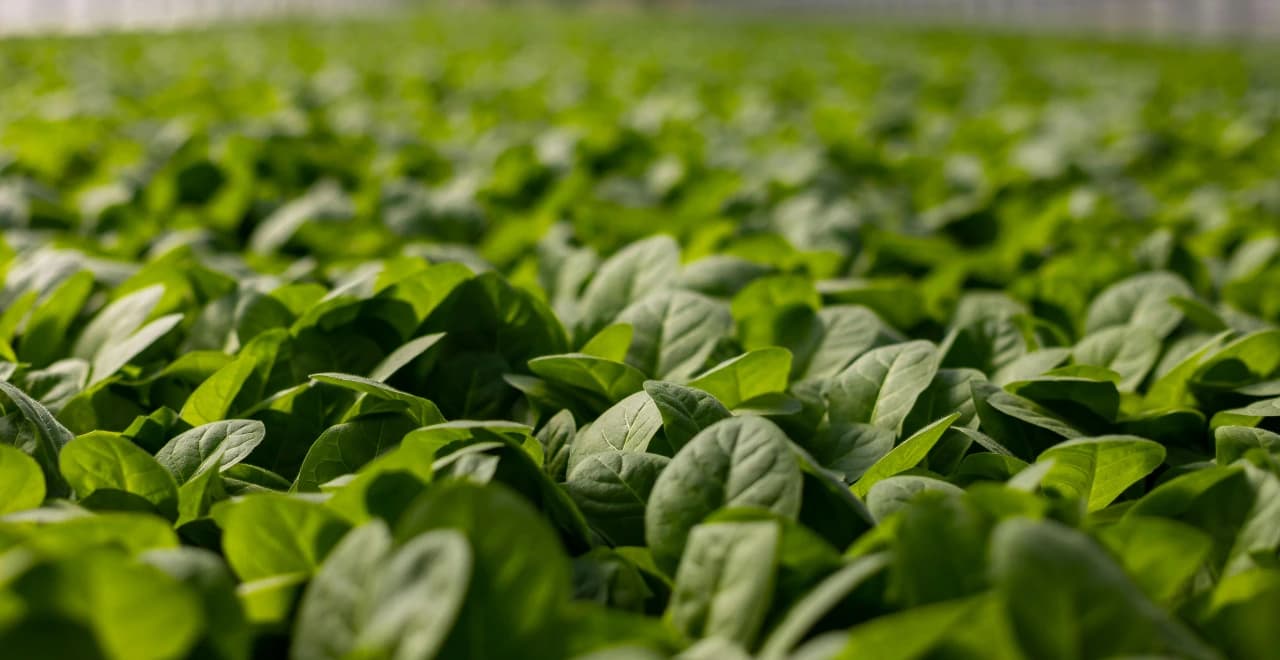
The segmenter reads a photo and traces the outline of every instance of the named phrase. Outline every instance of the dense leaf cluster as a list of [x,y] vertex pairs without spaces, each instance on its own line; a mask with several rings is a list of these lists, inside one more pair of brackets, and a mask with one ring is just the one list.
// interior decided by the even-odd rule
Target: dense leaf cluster
[[0,63],[0,647],[6,658],[157,658],[933,658],[1274,657],[1280,598],[1280,300],[1270,293],[1280,278],[1280,86],[1266,60],[1229,52],[852,32],[842,27],[526,18],[519,29],[482,15],[418,21],[232,29],[205,34],[5,43]]

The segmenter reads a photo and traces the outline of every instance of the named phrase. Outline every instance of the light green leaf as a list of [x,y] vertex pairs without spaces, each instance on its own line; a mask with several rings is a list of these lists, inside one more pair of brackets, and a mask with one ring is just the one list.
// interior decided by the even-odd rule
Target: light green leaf
[[645,452],[650,442],[662,427],[662,418],[653,400],[644,392],[637,392],[618,402],[588,426],[579,431],[570,448],[568,470],[571,474],[579,462],[594,453],[621,451]]
[[321,504],[295,496],[274,493],[253,495],[214,506],[213,515],[223,530],[222,542],[223,552],[229,564],[243,582],[296,574],[308,575],[314,571],[347,531],[350,526]]
[[562,355],[544,356],[528,361],[529,369],[539,376],[553,383],[583,389],[602,396],[610,403],[616,402],[629,395],[639,391],[644,383],[645,375],[635,368],[625,363],[581,353],[571,353]]
[[1183,313],[1170,300],[1176,296],[1191,297],[1195,294],[1182,278],[1168,272],[1150,272],[1136,275],[1115,284],[1101,292],[1090,304],[1084,326],[1087,333],[1091,334],[1105,328],[1119,326],[1136,326],[1148,329],[1159,338],[1163,338],[1173,331],[1183,319]]
[[628,323],[616,323],[604,328],[582,346],[581,353],[617,362],[625,361],[632,342],[634,331],[633,327]]
[[45,480],[38,463],[25,453],[11,446],[0,444],[0,516],[37,507],[42,503],[45,497]]
[[976,610],[980,597],[933,604],[875,618],[850,629],[843,648],[835,657],[840,660],[851,660],[872,656],[880,660],[913,660],[924,657],[947,636],[961,626],[965,616]]
[[[7,589],[27,604],[29,623],[20,623],[3,635],[6,651],[66,648],[77,635],[90,634],[89,648],[97,647],[104,656],[113,660],[162,660],[185,657],[203,627],[200,604],[194,594],[157,568],[128,559],[118,553],[89,553],[73,559],[39,565],[16,578]],[[72,621],[84,628],[67,624]]]
[[83,500],[103,490],[123,492],[138,496],[152,505],[161,513],[171,519],[176,517],[178,501],[177,485],[172,475],[147,452],[118,434],[96,431],[78,437],[67,445],[60,454],[59,461],[62,473],[78,497]]
[[[535,648],[549,657],[559,657],[564,635],[552,623],[557,621],[570,596],[570,564],[555,533],[524,499],[497,485],[480,486],[461,481],[435,485],[408,509],[396,530],[397,541],[406,542],[429,530],[453,529],[464,535],[472,550],[474,561],[465,603],[452,632],[438,656],[474,658],[484,660],[518,657]],[[502,635],[491,634],[501,629]]]
[[874,347],[900,340],[900,335],[868,308],[854,305],[835,305],[824,307],[816,315],[822,328],[821,338],[808,356],[798,380],[821,380],[830,378],[841,372],[860,356]]
[[251,420],[225,420],[199,426],[184,432],[168,441],[155,455],[156,460],[173,474],[180,485],[202,472],[211,469],[223,470],[242,461],[262,442],[266,432],[263,422]]
[[868,469],[851,488],[854,493],[860,497],[865,497],[872,486],[879,481],[901,473],[914,467],[921,462],[950,426],[960,417],[960,413],[953,413],[924,428],[897,446]]
[[1072,356],[1075,363],[1105,367],[1119,373],[1122,379],[1119,384],[1120,390],[1133,391],[1142,383],[1159,358],[1162,349],[1161,340],[1153,331],[1141,326],[1113,326],[1087,336],[1072,349]]
[[791,353],[785,349],[773,347],[756,350],[723,362],[689,382],[689,386],[704,390],[713,396],[729,409],[760,395],[784,391],[787,387],[791,364]]
[[660,235],[632,243],[602,263],[584,291],[579,306],[579,335],[591,336],[615,320],[627,306],[643,297],[671,286],[679,272],[679,246],[672,237]]
[[705,523],[695,527],[689,532],[688,543],[677,570],[668,611],[670,620],[677,630],[691,638],[720,637],[750,648],[759,632],[772,599],[781,543],[779,524],[775,522]]
[[129,294],[110,303],[96,314],[80,334],[72,349],[71,355],[91,362],[96,361],[103,349],[120,344],[142,327],[165,293],[165,287],[161,285],[154,285]]
[[59,453],[75,437],[54,418],[49,411],[15,386],[0,379],[0,390],[21,415],[22,419],[16,427],[17,433],[10,438],[7,434],[2,440],[29,454],[39,465],[44,476],[48,497],[60,497],[69,493],[69,488],[61,473],[59,462]]
[[1001,523],[992,534],[990,551],[991,573],[997,593],[1004,602],[1020,645],[1029,657],[1049,659],[1116,656],[1163,651],[1190,658],[1220,658],[1180,622],[1151,602],[1102,548],[1080,532],[1054,522],[1014,518]]
[[667,570],[674,569],[682,553],[690,530],[713,512],[724,507],[760,507],[792,519],[800,513],[802,474],[789,440],[777,426],[763,418],[751,416],[723,420],[702,431],[680,450],[659,477],[649,498],[645,519],[645,537],[658,565]]
[[1080,438],[1061,443],[1043,452],[1037,460],[1053,460],[1054,464],[1042,481],[1042,487],[1052,488],[1069,497],[1084,499],[1088,511],[1098,511],[1107,506],[1130,486],[1149,474],[1162,463],[1165,457],[1164,447],[1154,442],[1134,436],[1113,435],[1090,438]]
[[723,304],[697,294],[681,291],[675,291],[645,297],[622,311],[617,320],[630,324],[634,330],[626,356],[626,361],[651,377],[667,380],[684,381],[702,369],[714,350],[718,341],[729,334],[733,322],[730,314]]
[[130,336],[119,341],[106,344],[97,352],[92,365],[88,385],[91,386],[112,376],[132,359],[169,332],[183,320],[183,314],[172,314],[152,321]]
[[428,351],[444,337],[446,333],[434,333],[415,338],[404,344],[389,354],[376,366],[370,372],[368,379],[379,382],[384,382],[390,378],[402,368]]
[[289,338],[286,331],[277,329],[262,333],[242,349],[240,354],[234,361],[219,369],[199,385],[186,400],[179,414],[183,420],[194,426],[220,421],[237,412],[233,408],[244,387],[254,378],[264,381],[280,347]]
[[934,345],[926,341],[912,341],[878,348],[866,353],[830,381],[826,394],[829,404],[829,414],[833,421],[870,423],[898,433],[918,397],[930,384],[938,368],[938,355]]

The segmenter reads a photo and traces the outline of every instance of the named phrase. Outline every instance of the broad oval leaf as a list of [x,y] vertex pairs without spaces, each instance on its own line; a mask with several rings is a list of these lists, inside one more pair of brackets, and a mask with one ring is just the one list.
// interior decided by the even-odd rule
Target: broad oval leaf
[[568,469],[571,474],[578,464],[586,457],[596,453],[620,451],[647,451],[650,442],[662,427],[662,418],[653,400],[645,392],[637,392],[618,402],[587,427],[579,431],[571,446],[568,461]]
[[645,297],[622,311],[617,318],[633,327],[633,334],[626,355],[626,362],[653,378],[678,381],[686,380],[701,369],[711,356],[718,342],[730,332],[733,322],[729,310],[722,304],[697,294],[681,291],[674,291]]
[[203,425],[184,432],[168,441],[155,455],[156,460],[170,471],[181,485],[205,470],[214,469],[223,470],[242,461],[262,442],[266,432],[262,422],[251,420],[226,420]]
[[926,341],[912,341],[874,349],[863,355],[843,371],[832,378],[826,392],[832,421],[870,423],[898,433],[918,397],[930,384],[938,368],[938,355],[934,345]]
[[94,432],[78,437],[64,448],[59,458],[62,473],[78,497],[83,500],[103,490],[124,492],[140,497],[166,516],[173,518],[177,513],[178,498],[177,485],[173,476],[155,458],[126,438],[109,432]]
[[227,561],[242,581],[247,582],[288,575],[311,575],[351,526],[322,504],[295,496],[274,493],[253,495],[217,505],[212,512],[222,529],[222,548]]
[[659,235],[630,244],[602,263],[584,291],[578,307],[580,336],[591,336],[610,323],[630,304],[653,292],[667,288],[674,282],[679,270],[680,248],[672,237]]
[[1068,496],[1083,498],[1089,511],[1097,511],[1107,506],[1130,486],[1148,475],[1165,460],[1165,448],[1155,442],[1134,436],[1117,436],[1076,439],[1061,443],[1043,452],[1038,460],[1052,460],[1054,464],[1042,481],[1042,486],[1051,487]]
[[800,467],[786,435],[773,423],[759,417],[749,416],[723,420],[700,432],[673,459],[659,477],[650,496],[645,518],[645,537],[658,565],[668,570],[673,569],[681,556],[690,530],[713,512],[723,507],[759,507],[793,519],[799,514],[801,502],[802,478]]
[[689,533],[688,544],[676,573],[668,612],[672,624],[689,638],[719,637],[749,648],[754,644],[773,596],[775,576],[780,551],[781,533],[778,522],[765,522],[712,523],[695,526]]
[[667,457],[634,451],[595,452],[579,462],[569,474],[563,487],[577,505],[592,527],[609,539],[614,546],[643,546],[646,503],[659,476],[671,460]]
[[1159,338],[1163,338],[1173,331],[1183,318],[1183,313],[1170,300],[1175,297],[1191,297],[1195,294],[1183,279],[1169,272],[1150,272],[1136,275],[1115,284],[1101,292],[1090,304],[1084,324],[1085,331],[1090,334],[1112,326],[1138,326],[1148,329]]
[[44,501],[46,489],[44,477],[37,462],[27,454],[11,446],[0,444],[0,516],[37,507]]
[[732,416],[731,412],[717,399],[709,393],[696,388],[663,381],[646,381],[644,388],[656,406],[661,416],[666,437],[673,450],[677,451],[699,432],[714,423]]

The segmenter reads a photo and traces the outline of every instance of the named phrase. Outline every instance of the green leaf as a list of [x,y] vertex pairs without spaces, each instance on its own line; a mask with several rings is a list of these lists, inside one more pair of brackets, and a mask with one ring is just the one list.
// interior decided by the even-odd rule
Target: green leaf
[[981,372],[971,369],[939,369],[927,388],[920,394],[904,422],[903,433],[913,433],[935,420],[957,411],[961,415],[956,424],[960,426],[969,424],[976,416],[976,412],[970,382],[986,380]]
[[787,387],[791,364],[791,353],[785,349],[775,347],[755,350],[723,362],[689,382],[689,386],[703,390],[715,397],[726,407],[731,409],[746,401],[764,394],[784,391]]
[[92,362],[96,361],[104,349],[121,344],[142,327],[165,293],[165,286],[155,285],[131,293],[110,303],[96,314],[80,334],[72,349],[72,356]]
[[85,643],[103,657],[120,660],[161,660],[184,657],[198,637],[203,626],[200,604],[196,597],[175,580],[156,568],[127,559],[115,553],[87,553],[74,559],[42,564],[27,571],[8,585],[8,592],[25,603],[26,621],[10,628],[0,635],[5,650],[20,657],[40,657],[43,651],[60,648],[78,635],[87,635]]
[[367,463],[398,445],[407,434],[418,427],[419,422],[398,414],[379,413],[336,425],[324,431],[315,441],[307,453],[299,470],[293,489],[299,492],[314,492],[319,490],[320,485],[343,475],[354,473]]
[[[149,550],[178,547],[179,541],[169,522],[151,513],[106,511],[87,515],[75,510],[37,509],[29,512],[33,523],[39,524],[23,542],[30,548],[44,555],[69,558],[77,558],[92,550],[102,550],[104,554],[138,555]],[[22,521],[21,513],[9,517],[10,521]]]
[[1115,284],[1100,293],[1090,304],[1084,324],[1086,333],[1092,334],[1105,328],[1120,326],[1133,326],[1145,328],[1160,338],[1169,335],[1183,319],[1183,313],[1170,300],[1175,297],[1193,297],[1195,292],[1178,276],[1167,272],[1150,272],[1136,275]]
[[1222,466],[1227,466],[1244,457],[1250,450],[1259,449],[1271,454],[1280,454],[1280,434],[1258,428],[1241,426],[1219,426],[1214,431],[1216,452],[1215,461]]
[[[1161,374],[1159,364],[1153,376],[1154,380],[1148,389],[1144,402],[1148,407],[1155,408],[1177,407],[1189,403],[1189,389],[1192,381],[1202,362],[1209,356],[1218,351],[1222,344],[1232,333],[1224,332],[1203,342],[1166,371]],[[1265,336],[1273,347],[1280,348],[1280,333],[1272,333]]]
[[117,491],[136,495],[152,505],[162,514],[171,519],[177,516],[178,495],[177,486],[172,475],[146,451],[119,435],[107,432],[93,432],[76,438],[63,449],[59,458],[62,473],[79,499],[84,500],[102,491]]
[[799,380],[823,380],[834,376],[842,371],[871,348],[901,340],[900,335],[868,308],[852,305],[835,305],[821,308],[817,314],[822,330],[821,338],[803,362]]
[[1098,511],[1107,506],[1130,486],[1149,474],[1163,462],[1165,457],[1164,447],[1152,441],[1132,436],[1115,435],[1071,440],[1052,447],[1041,454],[1037,461],[1052,460],[1054,464],[1044,478],[1042,486],[1054,489],[1066,496],[1083,499],[1088,511]]
[[260,421],[246,420],[227,420],[199,426],[179,434],[167,442],[155,455],[156,460],[173,474],[180,486],[202,472],[213,469],[223,470],[244,460],[262,442],[266,432],[265,427]]
[[716,423],[701,432],[680,450],[659,477],[649,498],[645,519],[645,537],[658,565],[666,570],[673,569],[681,556],[690,530],[716,510],[725,507],[759,507],[793,519],[800,513],[802,481],[801,470],[785,434],[774,424],[760,417],[737,417]]
[[536,437],[543,447],[544,462],[543,467],[548,476],[557,481],[563,481],[566,475],[572,442],[577,433],[577,425],[571,412],[567,410],[562,410],[555,415],[537,432]]
[[367,584],[367,604],[359,610],[365,619],[355,638],[354,653],[357,657],[424,658],[438,655],[460,613],[472,579],[472,555],[466,536],[456,531],[445,529],[422,534],[407,542],[391,555]]
[[127,338],[104,345],[95,356],[90,372],[91,376],[87,385],[91,386],[112,376],[131,360],[173,329],[183,320],[182,314],[172,314],[152,321]]
[[585,457],[598,453],[611,453],[615,451],[628,451],[643,452],[647,450],[651,441],[662,427],[662,418],[653,400],[644,392],[637,392],[618,402],[588,426],[579,431],[571,446],[568,461],[568,470],[570,474]]
[[1276,397],[1253,402],[1245,406],[1221,411],[1215,414],[1211,421],[1211,426],[1216,429],[1221,426],[1229,425],[1242,426],[1256,426],[1265,419],[1280,416],[1280,397]]
[[[396,389],[375,380],[349,374],[335,373],[321,373],[308,376],[313,381],[357,392],[366,397],[391,403],[394,408],[402,409],[422,427],[445,422],[444,418],[435,404],[428,400]],[[352,409],[358,409],[359,402]]]
[[993,374],[1007,367],[1024,356],[1032,349],[1018,324],[1010,316],[998,315],[977,318],[952,330],[939,348],[941,356],[941,366],[948,368],[972,368],[987,374]]
[[700,389],[668,382],[651,380],[644,383],[644,389],[653,401],[660,413],[666,438],[673,450],[678,451],[696,434],[714,423],[732,416],[729,410],[712,395]]
[[954,413],[931,424],[904,441],[877,461],[862,475],[852,487],[853,493],[864,498],[872,486],[879,481],[901,473],[914,467],[920,463],[952,424],[960,417],[960,413]]
[[382,522],[374,521],[352,531],[335,547],[304,594],[297,619],[291,656],[299,658],[394,657],[399,658],[434,657],[454,623],[471,577],[471,554],[464,537],[456,532],[438,531],[421,535],[392,552],[390,533]]
[[781,542],[779,525],[774,522],[702,524],[689,531],[688,543],[675,576],[669,608],[669,617],[675,628],[690,638],[720,637],[750,648],[759,632],[773,596],[776,569]]
[[1025,460],[1031,460],[1042,451],[1066,438],[1081,437],[1085,434],[1050,411],[1027,399],[1001,390],[986,382],[970,381],[973,398],[983,432],[991,437],[993,442],[1004,448],[1006,452]]
[[[406,542],[429,530],[448,529],[460,531],[472,548],[474,560],[466,599],[452,632],[438,655],[442,657],[465,657],[481,659],[518,657],[535,648],[547,657],[558,657],[557,650],[565,641],[553,624],[569,599],[570,565],[553,531],[527,503],[501,486],[454,482],[435,486],[414,503],[396,530],[397,541]],[[501,629],[501,636],[491,633]]]
[[990,555],[992,579],[1012,621],[1016,637],[1027,655],[1038,658],[1114,657],[1118,655],[1164,651],[1191,658],[1219,658],[1178,621],[1150,601],[1106,552],[1083,534],[1057,523],[1016,518],[1001,523],[992,534]]
[[898,433],[919,395],[928,387],[938,368],[937,348],[927,341],[911,341],[874,349],[859,358],[830,381],[826,394],[832,421],[869,423]]
[[777,624],[762,645],[759,656],[763,660],[781,660],[790,656],[794,649],[829,612],[837,607],[856,589],[884,570],[888,565],[888,557],[882,554],[859,557],[826,578],[792,606],[781,621]]
[[233,408],[243,389],[253,379],[264,381],[282,343],[288,339],[288,334],[283,330],[271,330],[260,335],[243,348],[239,356],[232,362],[221,368],[199,385],[188,398],[178,414],[183,420],[194,426],[220,421],[237,412]]
[[[1114,382],[1088,377],[1056,375],[1056,371],[1034,379],[1014,382],[1007,385],[1007,391],[1056,411],[1068,418],[1076,420],[1087,419],[1090,414],[1106,422],[1115,421],[1119,410],[1120,395]],[[1088,425],[1081,420],[1081,425]]]
[[[178,487],[178,517],[174,525],[180,527],[188,523],[208,517],[214,505],[228,498],[227,486],[221,471],[214,469],[202,470]],[[218,451],[210,458],[217,459],[222,452]]]
[[1011,362],[990,376],[991,382],[1002,387],[1012,382],[1029,379],[1042,375],[1063,363],[1071,356],[1071,350],[1064,348],[1045,348],[1038,350],[1032,351]]
[[0,439],[30,455],[40,465],[49,497],[60,497],[69,493],[69,488],[61,473],[59,462],[59,453],[74,437],[71,432],[61,425],[48,410],[10,383],[0,380],[0,390],[18,410],[22,417],[12,436],[7,433]]
[[718,342],[731,331],[733,319],[723,304],[694,293],[675,291],[645,297],[623,310],[617,320],[632,325],[633,331],[625,361],[651,377],[682,382],[701,370],[711,356]]
[[976,610],[976,598],[928,605],[876,618],[850,629],[843,647],[834,657],[843,660],[851,660],[874,655],[877,659],[890,660],[911,660],[924,657],[946,637],[960,627],[966,615]]
[[329,552],[349,529],[349,525],[321,504],[298,497],[281,494],[255,494],[241,499],[220,504],[214,508],[213,515],[223,529],[222,548],[229,564],[243,582],[296,574],[309,575],[317,568]]
[[907,506],[918,494],[928,491],[961,494],[965,491],[950,483],[930,477],[914,475],[899,475],[889,477],[876,482],[869,490],[865,497],[867,508],[876,521],[884,521]]
[[844,482],[851,484],[893,449],[896,435],[890,430],[868,424],[854,423],[837,423],[824,426],[802,444],[823,467],[839,474]]
[[616,323],[603,329],[582,346],[580,353],[617,362],[625,361],[634,333],[634,328],[628,323]]
[[667,457],[634,451],[595,452],[576,464],[563,487],[580,509],[592,527],[605,536],[614,546],[643,545],[646,504],[659,475],[671,461]]
[[645,375],[630,365],[620,362],[580,353],[539,357],[529,361],[529,369],[546,380],[566,386],[579,388],[604,397],[608,402],[613,403],[640,390],[645,380]]
[[1212,539],[1204,533],[1189,525],[1161,518],[1137,516],[1130,516],[1100,531],[1100,539],[1121,562],[1125,570],[1151,599],[1167,607],[1175,605],[1197,573],[1204,568],[1212,548]]
[[438,343],[444,337],[446,333],[434,333],[415,338],[407,342],[385,357],[369,374],[369,379],[378,382],[384,382],[393,376],[401,369],[425,353]]
[[680,250],[675,240],[668,236],[656,236],[631,244],[619,251],[600,266],[583,292],[580,302],[578,323],[580,336],[591,336],[615,320],[628,305],[650,294],[670,287],[678,273]]
[[193,649],[192,656],[219,658],[223,660],[240,660],[249,658],[253,636],[235,593],[235,581],[220,556],[210,551],[189,547],[150,550],[139,557],[141,561],[162,571],[199,599],[203,616],[202,637]]
[[890,588],[898,601],[911,608],[975,595],[986,589],[987,581],[981,570],[985,563],[989,522],[985,515],[966,500],[961,490],[934,486],[918,494],[902,507],[894,519],[893,564],[890,574]]
[[37,462],[25,453],[11,446],[0,445],[0,516],[37,507],[44,501],[46,491],[44,477]]
[[340,659],[349,656],[355,644],[355,640],[371,606],[368,593],[369,587],[392,550],[391,532],[381,520],[374,520],[349,531],[326,557],[303,594],[293,628],[293,643],[289,656],[298,660]]
[[67,337],[72,324],[91,294],[95,280],[93,274],[87,271],[81,271],[70,276],[55,288],[43,302],[33,309],[29,317],[18,348],[18,354],[21,359],[36,366],[45,366],[59,358],[67,342]]
[[1114,326],[1086,336],[1072,350],[1073,361],[1078,364],[1102,366],[1121,374],[1120,390],[1131,391],[1137,389],[1157,362],[1161,353],[1161,338],[1145,327]]

